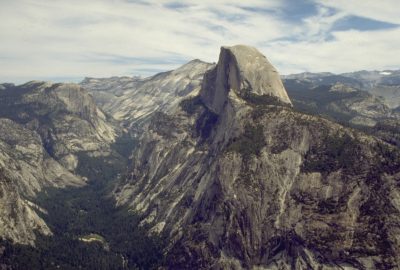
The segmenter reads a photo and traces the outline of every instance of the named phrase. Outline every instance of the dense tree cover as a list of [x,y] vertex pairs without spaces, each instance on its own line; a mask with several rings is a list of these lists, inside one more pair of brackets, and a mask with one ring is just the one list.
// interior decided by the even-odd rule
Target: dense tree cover
[[321,144],[311,146],[305,157],[302,167],[302,172],[319,172],[326,174],[341,169],[347,170],[349,174],[353,173],[354,167],[357,162],[358,155],[361,151],[359,143],[358,145],[348,134],[321,134]]
[[240,153],[243,156],[244,160],[248,160],[253,155],[259,155],[261,150],[266,144],[265,137],[263,133],[263,129],[262,125],[252,125],[248,124],[244,129],[244,133],[239,137],[232,140],[227,148],[227,151],[232,151]]
[[[55,118],[56,116],[64,113],[68,113],[65,106],[62,102],[55,102],[55,99],[51,102],[46,103],[37,101],[33,102],[23,102],[22,96],[28,93],[33,90],[28,86],[13,86],[15,87],[10,87],[0,92],[0,117],[8,118],[21,124],[25,124],[34,119],[37,119],[43,126],[47,127],[52,125],[51,119]],[[50,99],[50,95],[48,98]]]
[[[139,226],[140,219],[138,215],[129,211],[124,207],[115,207],[115,203],[109,195],[112,183],[126,167],[127,163],[123,156],[128,154],[127,147],[132,147],[131,141],[123,137],[113,148],[118,149],[120,153],[115,153],[113,157],[105,158],[88,156],[85,152],[79,155],[80,165],[76,172],[91,179],[88,185],[79,188],[57,189],[48,189],[37,196],[37,203],[49,212],[46,214],[41,214],[54,234],[53,236],[38,236],[35,247],[20,245],[14,245],[4,240],[0,242],[0,264],[11,265],[13,269],[154,269],[163,261],[162,251],[165,245],[165,239],[159,235],[147,236],[148,228]],[[79,238],[93,233],[102,236],[109,245],[105,245],[98,241],[88,242],[82,242]]]
[[400,147],[400,120],[396,120],[393,119],[389,120],[385,120],[377,123],[375,127],[371,128],[370,133],[375,135],[387,142],[398,147]]
[[241,97],[251,105],[260,107],[267,105],[273,105],[277,106],[290,107],[290,105],[281,101],[278,97],[271,95],[263,94],[265,95],[260,95],[252,93],[251,90],[247,90],[242,94],[240,94]]
[[360,91],[345,93],[347,92],[334,92],[330,91],[332,84],[325,84],[315,87],[312,83],[304,82],[300,82],[296,80],[285,80],[285,87],[293,103],[295,109],[300,112],[310,114],[323,116],[325,118],[342,123],[348,123],[353,116],[354,118],[354,112],[346,110],[343,106],[334,110],[328,105],[336,104],[340,105],[343,100],[359,97],[359,99],[370,94]]
[[[364,173],[373,178],[379,178],[378,175],[382,173],[395,173],[399,166],[400,156],[398,148],[377,140],[368,145],[370,151],[363,149],[363,142],[359,141],[347,134],[332,134],[324,133],[320,135],[321,143],[311,145],[309,150],[306,154],[301,169],[304,172],[320,172],[326,174],[342,169],[346,175],[360,174]],[[370,170],[371,166],[373,166],[373,170]]]
[[119,136],[115,142],[111,147],[116,152],[120,155],[122,156],[122,158],[128,159],[137,142],[131,135],[127,133],[124,133],[120,136]]

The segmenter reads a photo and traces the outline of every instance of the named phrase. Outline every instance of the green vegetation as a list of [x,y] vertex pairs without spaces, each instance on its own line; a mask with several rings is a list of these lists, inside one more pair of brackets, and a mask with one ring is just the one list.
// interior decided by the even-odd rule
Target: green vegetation
[[262,148],[266,145],[265,138],[262,125],[251,125],[249,124],[245,127],[243,135],[237,138],[234,138],[232,142],[228,145],[227,151],[233,151],[239,153],[243,156],[244,160],[248,160],[252,155],[259,155]]
[[[327,119],[336,121],[342,123],[349,123],[350,119],[354,117],[354,113],[344,108],[341,104],[344,100],[360,97],[367,94],[359,91],[353,92],[331,92],[330,90],[332,85],[322,85],[315,88],[313,84],[306,82],[300,82],[296,80],[285,80],[285,87],[293,103],[295,110],[304,113],[316,115],[319,115]],[[335,110],[332,106],[339,106]]]
[[325,134],[320,145],[312,145],[306,155],[302,168],[302,172],[320,172],[326,174],[340,169],[344,169],[350,174],[354,173],[353,170],[357,163],[358,155],[360,152],[360,146],[347,134],[342,135],[338,134],[331,135]]
[[278,97],[270,95],[259,95],[252,93],[249,91],[245,91],[245,93],[240,95],[240,97],[249,103],[255,106],[273,105],[286,107],[290,107],[290,105],[281,101]]
[[62,114],[67,112],[65,106],[60,102],[55,102],[54,97],[48,96],[43,96],[43,98],[48,98],[51,102],[44,103],[40,100],[28,102],[23,102],[23,95],[34,91],[34,89],[27,88],[21,87],[12,87],[0,92],[0,117],[8,118],[19,123],[24,124],[34,119],[38,119],[42,125],[47,126],[51,126],[51,119],[55,118],[57,115]]
[[173,136],[171,132],[172,131],[176,131],[177,127],[173,117],[165,113],[161,112],[155,112],[151,119],[150,126],[150,128],[165,138],[172,138]]
[[122,135],[117,138],[115,142],[111,147],[114,150],[118,153],[123,157],[127,159],[128,159],[132,152],[137,142],[129,133],[123,133]]
[[389,173],[395,173],[398,169],[400,165],[400,154],[397,147],[379,141],[371,142],[367,149],[363,149],[363,143],[347,134],[321,134],[321,143],[312,145],[306,155],[302,168],[302,172],[319,172],[326,174],[342,169],[346,175],[352,175],[355,173],[364,173],[368,179],[375,181],[380,178],[379,175],[384,172]]
[[107,252],[100,243],[85,243],[71,237],[63,237],[56,235],[52,237],[39,236],[36,241],[36,247],[27,246],[18,244],[12,244],[8,241],[0,240],[0,246],[4,248],[4,252],[0,259],[0,264],[12,266],[10,269],[24,270],[29,269],[66,269],[70,270],[75,269],[123,269],[123,263],[119,254]]
[[[131,141],[127,138],[122,138],[114,145],[114,149],[119,149],[120,153],[107,158],[97,157],[91,157],[85,153],[80,153],[78,173],[89,178],[89,184],[80,188],[56,189],[48,189],[37,196],[37,203],[48,211],[48,215],[40,213],[54,234],[53,236],[46,236],[38,235],[35,247],[20,245],[14,245],[7,241],[0,241],[0,247],[6,247],[0,259],[0,264],[11,265],[13,269],[156,269],[163,261],[163,250],[166,243],[165,238],[157,235],[147,236],[148,228],[139,226],[140,217],[124,207],[115,207],[115,202],[109,195],[113,180],[118,179],[118,173],[124,172],[128,161],[120,154],[127,154],[122,146],[126,141],[126,147],[133,147]],[[84,242],[82,238],[95,235],[103,241]]]
[[371,128],[370,133],[377,136],[387,142],[398,147],[400,147],[400,120],[396,120],[392,119],[390,120],[382,121],[377,123],[375,127]]
[[375,161],[379,166],[376,167],[374,173],[381,173],[385,172],[391,174],[397,173],[399,168],[400,168],[400,153],[399,149],[391,145],[385,143],[379,142],[372,148],[376,151],[378,157],[375,157]]
[[346,197],[341,197],[340,196],[339,201],[333,198],[329,198],[318,202],[318,212],[322,214],[331,214],[338,213],[345,210],[346,208],[346,201],[344,198]]
[[337,110],[335,111],[330,109],[326,107],[319,106],[317,107],[313,106],[314,104],[315,103],[307,104],[301,101],[294,99],[292,99],[293,104],[294,106],[294,110],[305,114],[322,116],[320,117],[327,119],[331,121],[337,122],[343,125],[350,127],[357,127],[349,122],[353,117],[352,113]]

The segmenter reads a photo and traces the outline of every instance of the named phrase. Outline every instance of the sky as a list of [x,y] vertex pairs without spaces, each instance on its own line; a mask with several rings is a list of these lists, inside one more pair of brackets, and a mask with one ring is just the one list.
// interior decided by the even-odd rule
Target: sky
[[78,82],[85,77],[136,76],[146,77],[162,71],[174,69],[193,59],[200,59],[207,62],[217,62],[220,47],[241,44],[250,45],[259,49],[282,74],[306,72],[329,72],[340,73],[361,70],[400,69],[400,19],[397,0],[206,0],[0,0],[0,82],[22,83],[31,80],[70,81]]

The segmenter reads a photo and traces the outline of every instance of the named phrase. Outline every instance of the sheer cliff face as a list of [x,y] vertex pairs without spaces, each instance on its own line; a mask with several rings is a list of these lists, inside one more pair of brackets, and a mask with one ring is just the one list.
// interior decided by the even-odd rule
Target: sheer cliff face
[[11,120],[0,118],[0,237],[7,238],[19,243],[30,244],[34,243],[35,235],[35,231],[46,235],[51,233],[44,221],[39,217],[37,213],[44,210],[37,207],[32,201],[36,194],[45,187],[51,187],[79,186],[85,184],[84,180],[79,177],[74,175],[52,158],[51,158],[43,147],[40,136],[36,133]]
[[242,97],[251,94],[262,96],[263,95],[274,96],[284,103],[291,104],[290,100],[286,92],[279,75],[275,68],[269,62],[257,49],[251,47],[240,45],[230,47],[222,47],[220,53],[218,65],[213,69],[206,73],[203,83],[201,95],[204,103],[214,112],[218,114],[222,111],[224,105],[227,100],[228,93],[232,91],[237,95]]
[[[128,178],[121,182],[114,193],[119,204],[126,204],[143,215],[143,223],[149,223],[153,232],[164,232],[169,235],[172,243],[168,250],[167,268],[240,269],[310,269],[375,268],[388,269],[399,264],[400,246],[397,237],[399,230],[399,203],[400,157],[397,149],[380,141],[326,120],[294,111],[277,75],[267,66],[264,73],[258,63],[269,63],[252,48],[235,46],[230,48],[223,48],[216,68],[205,74],[200,95],[185,98],[175,110],[159,111],[143,125],[138,146],[133,154],[131,172]],[[251,71],[252,64],[259,68]]]
[[116,129],[112,122],[107,120],[103,112],[98,109],[91,96],[82,88],[75,84],[55,84],[43,82],[30,82],[20,86],[11,86],[0,92],[0,117],[8,118],[24,125],[28,128],[35,131],[41,136],[44,146],[50,155],[61,161],[63,165],[72,171],[75,169],[78,161],[75,154],[82,151],[89,151],[96,155],[106,155],[109,151],[109,144],[115,140],[116,134]]
[[114,140],[116,129],[112,123],[108,122],[104,114],[99,110],[89,94],[76,84],[55,84],[40,82],[31,82],[20,86],[6,85],[0,92],[0,237],[12,240],[17,243],[34,244],[35,231],[46,235],[52,233],[38,213],[46,209],[40,209],[33,202],[36,195],[46,187],[82,186],[86,181],[73,173],[79,162],[77,155],[80,151],[93,155],[107,155],[110,151],[110,145]]

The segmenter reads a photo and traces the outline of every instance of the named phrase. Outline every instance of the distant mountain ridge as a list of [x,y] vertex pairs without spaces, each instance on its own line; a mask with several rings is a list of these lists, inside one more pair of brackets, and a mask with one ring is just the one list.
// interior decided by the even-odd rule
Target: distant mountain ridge
[[87,89],[93,96],[96,101],[101,105],[102,109],[118,120],[130,124],[138,121],[144,119],[158,109],[166,110],[177,106],[182,98],[194,91],[199,91],[204,73],[215,65],[211,64],[195,59],[191,61],[175,70],[161,73],[155,75],[147,78],[127,77],[116,77],[105,79],[87,78],[81,82],[81,86]]
[[309,82],[315,85],[328,85],[338,83],[342,83],[356,88],[362,90],[367,91],[377,96],[382,96],[385,100],[386,104],[391,108],[396,108],[400,106],[400,70],[367,71],[363,70],[364,71],[359,71],[339,74],[335,74],[327,72],[315,73],[306,72],[304,73],[294,74],[282,76],[283,80],[291,80],[295,79]]
[[346,125],[349,125],[375,135],[382,139],[395,145],[400,146],[400,135],[399,131],[400,123],[400,107],[397,106],[400,104],[400,70],[384,71],[361,71],[336,75],[331,73],[305,73],[283,76],[283,82],[296,108],[304,112],[321,115],[328,118]]

